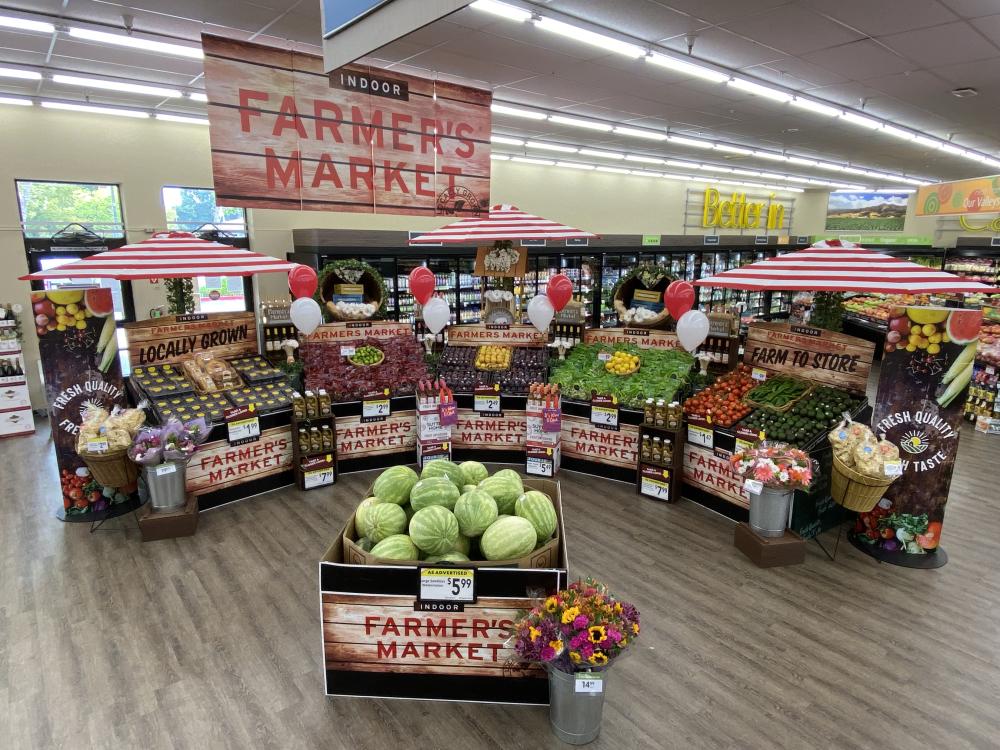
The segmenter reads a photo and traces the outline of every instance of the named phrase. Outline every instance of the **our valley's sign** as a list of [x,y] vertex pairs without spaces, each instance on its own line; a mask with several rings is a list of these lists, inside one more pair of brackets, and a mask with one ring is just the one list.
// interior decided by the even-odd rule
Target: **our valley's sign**
[[772,193],[764,199],[751,199],[746,192],[734,191],[727,197],[717,188],[707,188],[703,194],[701,214],[701,225],[705,228],[778,230],[788,227],[790,218],[786,216],[786,206]]
[[216,199],[223,206],[423,215],[477,215],[490,206],[490,91],[352,65],[325,74],[322,57],[206,35],[202,38]]

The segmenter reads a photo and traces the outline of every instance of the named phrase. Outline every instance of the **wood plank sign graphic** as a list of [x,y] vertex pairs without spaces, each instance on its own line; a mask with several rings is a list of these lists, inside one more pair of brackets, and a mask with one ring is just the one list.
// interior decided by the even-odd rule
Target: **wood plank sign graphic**
[[859,338],[807,326],[784,323],[760,323],[749,326],[743,361],[752,367],[774,373],[784,373],[804,377],[812,381],[858,393],[865,392],[874,354],[874,344]]
[[[322,57],[203,34],[202,40],[216,197],[221,206],[421,215],[478,215],[490,206],[490,91],[355,65],[324,73]],[[359,81],[378,82],[378,96],[371,86],[357,85]]]
[[132,367],[177,363],[192,357],[198,352],[210,350],[218,357],[233,358],[257,353],[257,332],[254,312],[234,313],[227,312],[196,315],[163,317],[125,324],[128,337],[129,356]]

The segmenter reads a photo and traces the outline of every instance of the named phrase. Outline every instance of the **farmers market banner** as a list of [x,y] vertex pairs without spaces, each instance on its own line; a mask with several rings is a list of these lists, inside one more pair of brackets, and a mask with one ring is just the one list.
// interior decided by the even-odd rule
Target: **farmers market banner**
[[362,338],[385,339],[404,337],[413,338],[413,324],[388,321],[359,321],[357,322],[345,322],[331,323],[320,325],[310,334],[304,337],[305,341],[315,343],[332,343],[347,342]]
[[535,347],[548,345],[548,333],[539,331],[534,326],[519,324],[509,325],[492,326],[484,325],[453,325],[446,328],[447,341],[448,345],[460,345],[477,346],[490,344]]
[[680,348],[679,340],[675,332],[663,331],[639,328],[600,328],[584,330],[584,344],[603,344],[612,346],[620,344],[631,344],[640,348],[665,349],[673,349]]
[[965,399],[972,375],[982,317],[981,310],[922,307],[896,308],[891,316],[871,426],[874,432],[899,447],[904,474],[890,486],[873,512],[860,515],[853,531],[854,540],[890,553],[926,554],[937,549],[959,442]]
[[116,406],[127,406],[118,352],[111,290],[106,288],[66,289],[31,292],[52,433],[63,493],[63,510],[67,516],[86,516],[90,511],[86,488],[89,482],[89,471],[75,449],[85,410],[92,405],[110,411]]
[[992,176],[942,183],[920,187],[916,196],[916,216],[937,216],[1000,211],[1000,176]]
[[293,456],[290,428],[286,425],[265,430],[255,442],[231,447],[227,439],[204,444],[188,463],[186,474],[186,488],[189,493],[196,495],[211,493],[252,480],[292,470]]
[[[490,91],[355,65],[325,73],[319,56],[205,35],[202,40],[216,199],[221,206],[421,215],[477,215],[490,206]],[[358,81],[388,83],[392,96],[375,96],[371,87],[357,86]]]

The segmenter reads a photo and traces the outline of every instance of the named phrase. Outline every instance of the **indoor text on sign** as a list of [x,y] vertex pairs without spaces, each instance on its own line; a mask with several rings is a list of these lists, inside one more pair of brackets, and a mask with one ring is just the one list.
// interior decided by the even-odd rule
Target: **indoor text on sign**
[[747,194],[743,192],[734,192],[728,200],[723,200],[720,191],[714,188],[707,188],[704,193],[702,217],[702,226],[707,227],[750,229],[756,228],[777,229],[783,228],[785,221],[785,206],[775,201],[776,196],[772,192],[767,201],[751,202],[747,200]]

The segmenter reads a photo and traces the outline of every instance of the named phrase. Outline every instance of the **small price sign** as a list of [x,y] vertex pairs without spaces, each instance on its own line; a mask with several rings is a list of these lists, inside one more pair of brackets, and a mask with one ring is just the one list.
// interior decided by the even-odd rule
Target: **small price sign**
[[706,425],[693,424],[689,422],[687,436],[688,442],[711,450],[714,446],[714,434],[712,428]]
[[750,479],[746,479],[744,483],[744,490],[749,494],[760,494],[763,489],[763,484],[760,480]]
[[767,371],[762,368],[754,367],[751,372],[751,377],[753,380],[761,382],[766,381],[767,377]]
[[476,386],[474,390],[474,410],[483,416],[497,416],[502,415],[501,404],[501,397],[499,383],[492,386]]
[[341,345],[340,350],[340,354],[345,357],[354,356],[356,353],[356,347],[353,345]]
[[109,444],[108,439],[87,440],[87,453],[102,453],[107,452],[109,448]]
[[307,490],[334,484],[336,480],[335,463],[332,453],[308,459],[301,464],[303,475],[303,487]]
[[261,433],[260,428],[259,415],[254,403],[243,407],[236,407],[225,410],[224,415],[228,433],[228,441],[231,446],[241,445],[258,441]]
[[177,471],[177,464],[172,462],[166,463],[159,466],[155,467],[154,472],[156,477],[172,474]]
[[435,567],[424,567],[419,569],[419,592],[418,597],[419,603],[424,605],[431,604],[461,605],[458,609],[450,609],[450,611],[462,611],[461,606],[476,602],[475,581],[475,570],[471,568]]
[[597,356],[599,361],[606,362],[610,360],[612,356],[610,352],[599,352]]
[[903,473],[903,463],[899,460],[889,460],[884,463],[884,473],[887,478],[892,478],[901,476]]
[[591,410],[590,421],[594,426],[603,429],[619,431],[619,404],[616,396],[611,395],[593,394],[591,401]]
[[669,470],[648,465],[642,465],[641,469],[640,490],[640,494],[660,500],[666,501],[670,501],[670,474]]
[[553,477],[555,472],[555,464],[556,460],[555,449],[549,446],[529,446],[526,447],[526,473],[534,476]]
[[362,404],[362,422],[371,422],[384,421],[391,415],[391,402],[389,396],[390,392],[387,387],[381,391],[374,391],[367,394],[363,397]]
[[603,674],[599,673],[577,673],[575,676],[575,693],[599,694],[603,693]]

